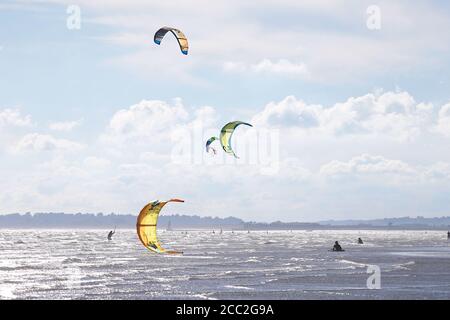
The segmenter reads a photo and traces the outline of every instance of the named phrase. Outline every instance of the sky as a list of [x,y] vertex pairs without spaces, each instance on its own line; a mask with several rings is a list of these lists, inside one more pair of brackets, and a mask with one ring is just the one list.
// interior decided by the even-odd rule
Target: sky
[[[1,0],[0,8],[0,214],[19,212],[93,212],[137,214],[144,205],[154,199],[183,198],[185,203],[167,207],[166,213],[195,214],[202,216],[236,217],[255,221],[316,221],[332,219],[363,219],[410,216],[434,217],[450,215],[450,32],[450,4],[442,1],[365,1],[281,0],[275,1],[199,0],[169,1],[130,0],[16,0]],[[248,122],[254,127],[239,126],[231,142],[239,160],[225,153],[215,141],[216,156],[206,153],[203,146],[209,137],[218,135],[223,124],[236,120]],[[189,41],[189,55],[182,55],[174,37],[167,35],[159,46],[153,42],[153,35],[161,26],[172,26],[183,30]]]

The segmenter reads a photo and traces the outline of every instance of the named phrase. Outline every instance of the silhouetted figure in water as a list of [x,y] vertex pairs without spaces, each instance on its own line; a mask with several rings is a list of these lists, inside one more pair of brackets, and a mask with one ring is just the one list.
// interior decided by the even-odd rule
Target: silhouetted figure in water
[[150,247],[157,250],[159,248],[156,246],[157,245],[152,242],[149,242],[148,245]]
[[107,240],[112,240],[112,237],[115,233],[115,231],[110,231],[108,234],[107,238],[109,239]]
[[332,251],[343,251],[343,250],[339,243],[337,242],[339,241],[335,241],[335,243],[333,247]]
[[450,239],[450,231],[448,231],[447,236],[448,239]]
[[358,244],[363,244],[363,240],[360,238],[358,238]]

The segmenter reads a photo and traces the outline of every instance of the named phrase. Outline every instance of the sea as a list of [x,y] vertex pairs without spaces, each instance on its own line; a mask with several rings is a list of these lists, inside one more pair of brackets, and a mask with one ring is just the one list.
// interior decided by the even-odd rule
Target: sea
[[[221,234],[216,230],[179,231],[159,231],[159,238],[164,247],[183,251],[184,255],[160,255],[149,252],[139,241],[134,229],[118,229],[111,242],[107,240],[108,230],[10,230],[0,229],[0,299],[238,299],[323,299],[327,300],[344,299],[450,299],[450,245],[445,231],[321,230],[305,231],[225,231]],[[339,241],[345,252],[334,252],[330,251],[335,241]],[[364,244],[357,244],[358,237],[363,238]]]

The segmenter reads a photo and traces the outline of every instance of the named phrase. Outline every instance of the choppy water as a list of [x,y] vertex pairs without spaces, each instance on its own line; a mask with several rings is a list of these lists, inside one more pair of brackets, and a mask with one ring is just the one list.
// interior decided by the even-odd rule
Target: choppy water
[[[146,250],[138,241],[134,230],[118,230],[113,241],[106,241],[107,231],[91,230],[0,230],[0,299],[235,299],[450,299],[450,247],[444,231],[286,231],[256,232],[229,232],[213,234],[209,231],[190,231],[187,235],[177,231],[159,233],[162,243],[167,247],[183,250],[185,254],[181,256],[155,255]],[[381,290],[367,289],[367,265],[378,265],[381,270]],[[328,251],[335,240],[339,240],[346,251],[338,253]],[[355,240],[361,236],[366,243],[358,246]]]

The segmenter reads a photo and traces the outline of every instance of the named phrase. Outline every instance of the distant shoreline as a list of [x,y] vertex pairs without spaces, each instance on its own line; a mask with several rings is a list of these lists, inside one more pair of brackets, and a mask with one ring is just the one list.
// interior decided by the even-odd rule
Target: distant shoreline
[[[325,226],[318,228],[309,228],[287,229],[230,229],[224,228],[202,227],[192,228],[188,227],[184,228],[174,228],[168,232],[198,231],[214,231],[217,235],[221,229],[225,232],[231,232],[233,231],[241,233],[254,232],[274,232],[307,231],[335,231],[339,230],[346,231],[443,231],[447,232],[448,228],[441,227],[441,228],[424,227],[420,228],[400,227],[363,227],[359,228],[354,226],[341,226],[337,227],[329,226]],[[73,227],[69,226],[60,226],[56,227],[42,226],[37,227],[29,226],[9,227],[0,225],[0,230],[78,230],[110,230],[114,227],[84,226],[77,226]],[[135,227],[116,227],[116,230],[135,230]],[[158,229],[163,232],[167,231],[164,226],[158,226]]]
[[[158,229],[165,230],[169,224],[173,230],[234,230],[239,231],[294,230],[412,230],[450,230],[450,217],[442,217],[430,218],[418,217],[414,218],[408,217],[376,219],[370,220],[332,220],[316,222],[287,222],[277,221],[268,223],[264,222],[248,222],[232,216],[224,218],[214,217],[203,217],[196,215],[160,215],[158,222]],[[75,214],[57,213],[29,213],[23,214],[15,213],[0,215],[0,229],[97,229],[102,230],[115,228],[120,229],[135,229],[136,215],[127,214],[79,213]]]

